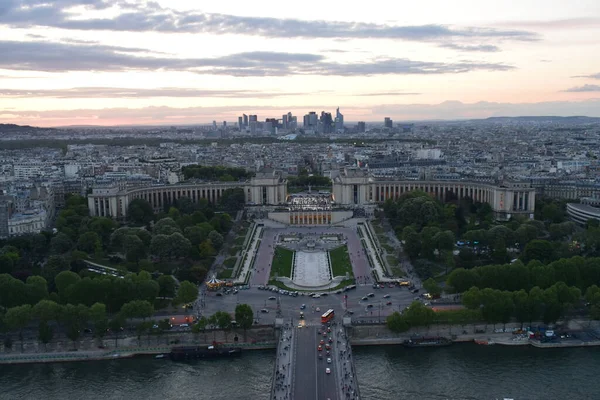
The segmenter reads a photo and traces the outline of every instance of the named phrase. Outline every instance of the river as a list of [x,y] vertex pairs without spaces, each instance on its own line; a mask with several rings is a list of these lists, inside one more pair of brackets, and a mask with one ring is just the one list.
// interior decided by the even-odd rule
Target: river
[[[354,353],[362,398],[372,400],[463,400],[501,399],[507,396],[516,400],[551,399],[600,399],[600,387],[597,376],[600,369],[600,348],[556,349],[539,349],[527,347],[479,346],[472,344],[457,344],[449,347],[433,349],[405,349],[393,346],[355,348]],[[269,351],[245,352],[240,359],[203,361],[188,363],[174,363],[167,359],[140,358],[93,362],[0,366],[0,399],[61,400],[68,399],[113,400],[238,399],[268,399],[275,352]]]

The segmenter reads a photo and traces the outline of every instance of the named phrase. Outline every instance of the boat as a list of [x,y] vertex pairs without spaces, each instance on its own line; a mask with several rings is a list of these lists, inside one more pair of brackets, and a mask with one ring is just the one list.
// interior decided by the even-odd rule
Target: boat
[[488,340],[480,339],[474,339],[474,343],[475,343],[479,345],[494,345],[495,343],[495,342],[489,339]]
[[156,359],[161,359],[165,358],[165,354],[159,354],[154,357]]
[[179,347],[173,347],[169,355],[172,360],[177,361],[196,359],[225,358],[241,357],[242,350],[241,348],[210,346],[205,347],[203,346],[181,346]]
[[417,347],[439,347],[451,345],[453,343],[450,339],[443,337],[416,337],[403,341],[403,345],[410,348]]

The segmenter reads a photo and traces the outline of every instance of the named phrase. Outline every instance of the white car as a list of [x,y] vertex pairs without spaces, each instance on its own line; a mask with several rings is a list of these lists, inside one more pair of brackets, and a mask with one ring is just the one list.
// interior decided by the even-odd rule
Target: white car
[[331,369],[330,368],[326,368],[325,372],[326,374],[330,374],[331,373]]
[[327,363],[329,364],[333,363],[332,362],[331,358],[327,358]]

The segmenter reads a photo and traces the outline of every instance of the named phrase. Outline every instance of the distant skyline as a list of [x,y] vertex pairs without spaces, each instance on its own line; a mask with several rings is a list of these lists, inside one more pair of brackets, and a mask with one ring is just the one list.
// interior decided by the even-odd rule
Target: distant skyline
[[334,111],[339,106],[347,121],[419,120],[485,118],[492,116],[553,115],[561,116],[580,115],[600,117],[600,6],[597,1],[526,0],[516,3],[474,0],[399,2],[371,0],[367,7],[352,7],[349,2],[307,0],[294,5],[273,0],[201,2],[184,0],[1,0],[0,13],[0,122],[44,126],[89,125],[170,125],[236,121],[240,114],[257,114],[261,120],[291,112],[299,116],[309,111]]

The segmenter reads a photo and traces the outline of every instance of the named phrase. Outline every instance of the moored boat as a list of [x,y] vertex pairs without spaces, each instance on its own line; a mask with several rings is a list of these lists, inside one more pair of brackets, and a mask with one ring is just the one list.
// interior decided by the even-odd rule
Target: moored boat
[[242,350],[241,348],[209,346],[208,347],[194,346],[183,346],[179,347],[173,347],[169,355],[172,360],[177,361],[193,359],[218,358],[229,358],[241,356]]
[[444,337],[416,337],[404,341],[403,344],[406,347],[439,347],[451,345],[452,341],[449,339]]

